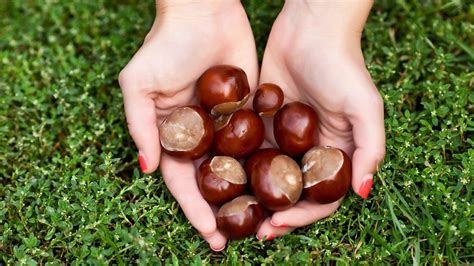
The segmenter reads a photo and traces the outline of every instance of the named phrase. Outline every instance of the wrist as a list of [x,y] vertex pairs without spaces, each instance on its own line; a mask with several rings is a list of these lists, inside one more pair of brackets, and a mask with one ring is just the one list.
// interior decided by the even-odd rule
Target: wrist
[[241,6],[240,1],[238,0],[227,0],[223,1],[219,0],[156,0],[156,12],[157,16],[167,17],[168,16],[185,18],[188,17],[203,17],[216,16],[224,12],[235,8]]
[[295,29],[304,29],[309,30],[314,34],[335,42],[360,43],[362,32],[367,18],[373,3],[373,0],[349,1],[319,0],[308,0],[298,1],[286,0],[282,13],[286,19],[288,24]]

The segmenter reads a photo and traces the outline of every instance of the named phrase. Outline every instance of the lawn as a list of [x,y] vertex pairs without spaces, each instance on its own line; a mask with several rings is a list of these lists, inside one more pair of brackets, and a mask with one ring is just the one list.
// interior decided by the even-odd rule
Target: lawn
[[[260,242],[254,238],[233,242],[221,253],[214,253],[190,225],[166,188],[159,173],[144,175],[139,172],[135,147],[127,132],[117,75],[140,45],[154,18],[154,1],[78,1],[41,0],[36,1],[2,0],[0,6],[0,263],[41,264],[58,265],[62,263],[92,264],[171,263],[178,265],[209,263],[239,264],[244,263],[311,263],[332,262],[370,264],[458,264],[474,262],[474,194],[474,6],[463,0],[451,1],[376,1],[364,33],[363,47],[367,65],[384,99],[387,154],[368,200],[363,201],[351,192],[335,215],[272,241]],[[281,6],[281,1],[244,0],[256,37],[260,58],[273,20]]]

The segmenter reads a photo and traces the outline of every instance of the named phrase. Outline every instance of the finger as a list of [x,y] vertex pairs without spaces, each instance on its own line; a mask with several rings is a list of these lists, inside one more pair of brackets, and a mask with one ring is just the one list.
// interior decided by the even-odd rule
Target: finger
[[[225,247],[226,245],[227,239],[223,233],[218,229],[211,234],[212,235],[208,235],[201,233],[201,234],[205,240],[209,243],[213,243],[210,247],[213,251],[218,252],[222,251]],[[216,206],[211,206],[211,208],[214,214],[214,216],[216,216],[219,208]]]
[[196,180],[196,170],[192,161],[187,160],[185,161],[163,154],[161,162],[161,169],[164,180],[168,188],[179,204],[189,221],[201,234],[209,244],[213,250],[222,250],[227,240],[217,229],[216,224],[216,220],[213,211],[208,203],[202,197],[198,188]]
[[160,158],[160,153],[159,134],[157,126],[157,122],[155,108],[155,104],[153,98],[143,90],[133,86],[132,79],[124,72],[122,72],[119,77],[119,82],[122,89],[124,100],[125,111],[129,132],[133,139],[139,151],[139,160],[141,169],[145,173],[150,173],[156,170],[158,166]]
[[154,98],[156,113],[159,117],[164,117],[168,115],[175,109],[179,107],[194,103],[193,102],[194,90],[189,86],[170,95],[166,95],[162,93],[160,93]]
[[256,237],[259,240],[267,240],[269,241],[277,237],[281,236],[294,230],[295,228],[296,227],[284,226],[279,226],[279,227],[271,225],[271,218],[266,218],[264,222],[261,225],[258,230]]
[[349,155],[353,154],[354,148],[354,144],[352,131],[352,127],[345,115],[341,115],[332,113],[327,114],[323,112],[319,117],[320,121],[318,130],[319,136],[319,146],[329,146],[336,147],[345,151]]
[[353,177],[352,182],[353,190],[364,199],[367,198],[371,188],[373,180],[373,174],[377,171],[378,165],[383,159],[385,155],[385,137],[384,124],[383,103],[379,95],[369,100],[365,99],[366,106],[370,106],[372,110],[365,110],[361,108],[357,113],[350,117],[351,124],[353,125],[353,134],[355,146],[355,150],[352,157],[352,163]]
[[326,217],[336,211],[340,204],[340,200],[329,204],[322,204],[312,203],[303,200],[299,202],[293,207],[287,210],[276,212],[272,215],[271,222],[272,225],[281,227],[282,226],[299,227],[304,226],[311,224],[316,221]]
[[221,250],[225,249],[227,241],[226,237],[219,231],[218,230],[209,235],[208,235],[201,233],[202,237],[209,243],[209,246],[213,251],[218,252],[223,251]]
[[[243,69],[247,76],[251,92],[253,95],[253,91],[257,88],[259,76],[258,59],[255,44],[252,36],[243,36],[241,42],[233,48],[235,50],[228,53],[226,58],[221,62],[224,64],[234,65]],[[252,38],[247,41],[244,40],[248,38]]]

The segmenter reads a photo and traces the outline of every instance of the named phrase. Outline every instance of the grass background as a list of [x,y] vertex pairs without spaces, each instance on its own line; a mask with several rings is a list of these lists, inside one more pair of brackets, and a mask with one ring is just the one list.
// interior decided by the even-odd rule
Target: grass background
[[[0,263],[38,264],[82,263],[98,264],[113,263],[121,264],[162,262],[175,264],[226,263],[313,263],[329,261],[351,263],[452,264],[473,262],[474,223],[473,219],[474,133],[473,113],[474,109],[474,6],[465,1],[377,1],[366,27],[363,44],[367,65],[385,101],[387,141],[387,155],[369,199],[363,202],[352,193],[333,216],[270,242],[259,242],[252,238],[230,243],[223,253],[213,253],[192,228],[167,190],[158,172],[150,176],[139,174],[134,145],[127,133],[117,75],[139,46],[154,17],[153,1],[75,1],[44,0],[32,1],[0,0]],[[245,3],[261,56],[272,22],[283,1],[246,0]]]

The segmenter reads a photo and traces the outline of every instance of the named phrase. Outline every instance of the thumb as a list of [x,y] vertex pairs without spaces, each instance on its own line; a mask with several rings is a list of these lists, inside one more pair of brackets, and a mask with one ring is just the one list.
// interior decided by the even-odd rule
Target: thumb
[[350,119],[353,127],[353,134],[355,145],[355,150],[352,157],[352,167],[353,175],[352,184],[353,190],[365,200],[368,196],[372,186],[374,173],[377,171],[378,165],[383,159],[385,155],[385,139],[383,107],[383,103],[381,99],[378,98],[374,101],[367,105],[372,110],[360,110]]
[[152,173],[157,169],[160,158],[160,151],[159,134],[157,124],[157,119],[155,109],[155,102],[145,91],[133,86],[126,74],[121,73],[119,77],[119,82],[122,89],[124,100],[125,111],[129,132],[135,143],[138,149],[138,158],[141,170],[145,173]]

